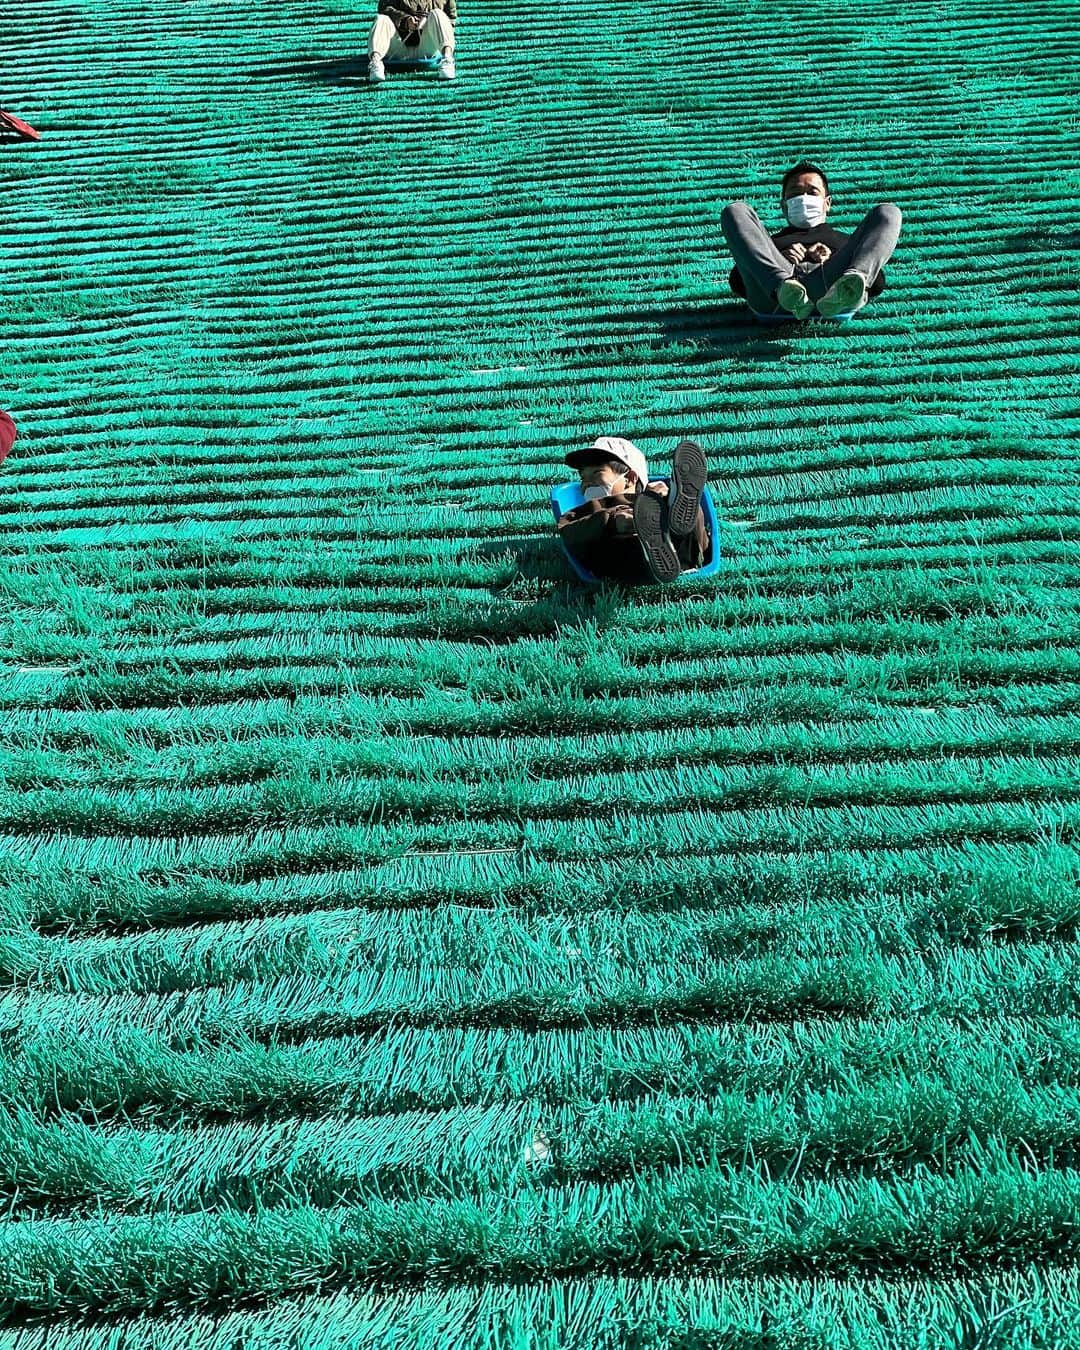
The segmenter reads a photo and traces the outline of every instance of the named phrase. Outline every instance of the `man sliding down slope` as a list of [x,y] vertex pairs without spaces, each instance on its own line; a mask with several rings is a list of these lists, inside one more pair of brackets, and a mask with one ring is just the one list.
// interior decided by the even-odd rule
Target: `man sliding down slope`
[[721,225],[735,263],[729,282],[734,293],[745,298],[753,311],[763,317],[777,314],[805,320],[814,310],[828,318],[854,313],[885,288],[883,267],[895,251],[903,215],[892,202],[878,205],[866,215],[851,237],[825,223],[833,202],[825,172],[806,160],[792,167],[782,179],[781,200],[788,227],[770,237],[756,212],[745,201],[731,203],[722,212]]

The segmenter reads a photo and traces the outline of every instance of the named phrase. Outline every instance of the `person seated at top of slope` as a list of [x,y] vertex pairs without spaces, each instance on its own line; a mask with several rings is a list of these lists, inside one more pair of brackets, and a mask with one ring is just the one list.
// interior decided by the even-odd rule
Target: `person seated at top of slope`
[[701,501],[707,478],[706,458],[697,443],[684,439],[674,451],[671,492],[664,481],[650,481],[645,456],[631,441],[617,437],[599,437],[589,446],[566,455],[565,462],[579,471],[584,503],[566,512],[558,519],[558,534],[572,557],[596,577],[626,581],[673,581],[682,571],[700,567],[711,544]]
[[14,422],[6,412],[0,410],[0,463],[1,465],[11,449],[16,437],[16,430]]
[[376,84],[385,81],[385,61],[426,60],[442,54],[437,74],[443,79],[453,80],[456,74],[454,58],[455,40],[454,25],[457,19],[457,0],[380,0],[378,12],[369,37],[368,81]]
[[850,237],[826,224],[833,202],[825,171],[805,160],[787,171],[781,184],[781,204],[788,225],[770,237],[756,212],[744,201],[731,202],[722,213],[721,226],[735,263],[729,285],[758,314],[786,313],[799,320],[807,318],[815,309],[826,318],[857,311],[885,288],[884,267],[896,248],[902,221],[901,211],[891,202],[874,206]]

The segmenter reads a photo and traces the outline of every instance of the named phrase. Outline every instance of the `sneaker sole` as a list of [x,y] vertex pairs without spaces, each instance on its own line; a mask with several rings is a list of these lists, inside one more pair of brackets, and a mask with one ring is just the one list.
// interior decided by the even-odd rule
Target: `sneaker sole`
[[867,284],[861,275],[853,273],[840,277],[818,303],[818,312],[825,317],[835,317],[841,314],[850,314],[863,306],[867,298]]
[[671,535],[678,537],[685,537],[691,534],[696,527],[701,498],[707,479],[707,463],[703,452],[698,444],[690,440],[683,440],[674,452],[672,476],[673,488],[668,507],[668,528]]
[[655,579],[662,582],[671,581],[677,578],[682,570],[680,560],[665,526],[665,503],[651,493],[643,492],[636,496],[634,504],[634,525],[647,564]]
[[800,320],[807,318],[813,311],[814,305],[804,287],[801,283],[788,280],[784,282],[777,291],[777,303],[782,310]]

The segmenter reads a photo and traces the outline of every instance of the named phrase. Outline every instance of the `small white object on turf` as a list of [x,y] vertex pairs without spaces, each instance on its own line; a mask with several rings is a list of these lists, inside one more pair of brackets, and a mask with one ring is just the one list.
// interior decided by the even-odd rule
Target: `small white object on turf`
[[445,80],[452,80],[456,78],[456,73],[454,57],[444,55],[438,69],[438,73],[439,77]]
[[368,73],[367,77],[369,83],[376,84],[384,82],[386,77],[383,58],[377,55],[371,55],[369,59]]

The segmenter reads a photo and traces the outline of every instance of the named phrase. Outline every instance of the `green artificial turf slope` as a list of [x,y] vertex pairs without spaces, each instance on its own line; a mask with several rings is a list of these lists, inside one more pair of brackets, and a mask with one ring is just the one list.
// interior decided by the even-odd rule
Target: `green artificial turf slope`
[[[362,80],[367,12],[345,3],[57,3],[3,16],[4,103],[43,130],[41,144],[0,146],[0,288],[6,319],[0,392],[22,435],[0,478],[0,1103],[0,1345],[15,1350],[231,1350],[243,1346],[690,1350],[1080,1346],[1080,772],[1080,319],[1076,169],[1077,12],[1074,0],[778,5],[750,0],[607,6],[463,4],[458,82],[399,75],[374,92]],[[632,435],[658,472],[687,433],[707,448],[724,564],[714,581],[620,594],[569,585],[545,504],[565,450],[596,433]],[[728,297],[719,212],[736,195],[775,217],[778,173],[804,154],[829,166],[842,229],[878,199],[896,200],[907,221],[885,295],[848,328],[753,329]]]

